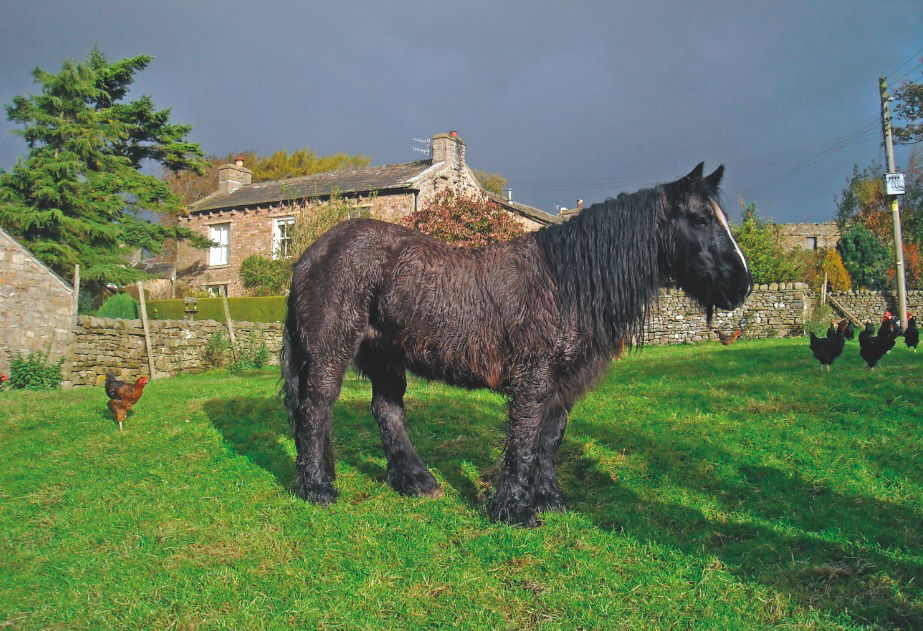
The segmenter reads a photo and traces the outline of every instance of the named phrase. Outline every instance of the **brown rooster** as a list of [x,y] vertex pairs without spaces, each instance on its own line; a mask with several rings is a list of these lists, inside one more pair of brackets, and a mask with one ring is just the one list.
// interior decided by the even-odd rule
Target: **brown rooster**
[[123,422],[134,404],[139,400],[148,381],[147,377],[141,376],[134,385],[119,380],[110,372],[105,380],[105,391],[109,398],[108,407],[113,413],[119,425],[119,430],[123,431]]
[[726,345],[725,346],[733,344],[739,337],[742,331],[739,328],[730,334],[725,334],[718,330],[714,331],[722,345]]

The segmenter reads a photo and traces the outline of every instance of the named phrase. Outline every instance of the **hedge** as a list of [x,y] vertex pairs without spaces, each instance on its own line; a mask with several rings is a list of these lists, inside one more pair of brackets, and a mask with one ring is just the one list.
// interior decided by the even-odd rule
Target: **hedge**
[[120,293],[109,297],[97,311],[91,314],[98,317],[122,319],[136,319],[140,318],[140,306],[134,298],[129,293]]
[[[283,322],[286,312],[287,296],[270,296],[266,297],[252,297],[228,298],[228,302],[231,318],[237,321],[254,322]],[[147,301],[148,314],[152,319],[177,320],[185,318],[185,303],[181,298],[172,300],[155,300]],[[213,320],[224,323],[224,312],[221,298],[201,298],[197,300],[198,311],[195,315],[195,320]]]

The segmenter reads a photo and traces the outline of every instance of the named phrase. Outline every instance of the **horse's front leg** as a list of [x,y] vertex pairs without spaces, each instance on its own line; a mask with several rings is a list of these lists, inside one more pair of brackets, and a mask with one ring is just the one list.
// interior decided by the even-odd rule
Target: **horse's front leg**
[[550,407],[547,411],[543,420],[538,441],[536,472],[536,490],[535,505],[537,511],[558,511],[563,510],[564,506],[563,496],[556,482],[556,469],[558,462],[557,453],[561,444],[568,418],[568,410],[564,405]]
[[488,509],[489,515],[492,519],[530,527],[536,526],[540,523],[536,517],[536,467],[538,456],[538,446],[544,407],[539,401],[514,398],[510,404],[509,425],[508,436],[501,469],[497,482],[497,487]]

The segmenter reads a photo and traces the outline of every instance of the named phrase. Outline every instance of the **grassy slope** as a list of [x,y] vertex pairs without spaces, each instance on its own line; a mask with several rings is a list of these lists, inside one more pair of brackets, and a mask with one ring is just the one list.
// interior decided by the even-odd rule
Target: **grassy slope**
[[803,628],[918,627],[923,625],[923,456],[923,356],[897,347],[872,374],[863,370],[853,341],[830,375],[820,373],[803,339],[653,348],[617,363],[603,382],[574,409],[562,452],[561,479],[571,510],[545,516],[545,526],[531,531],[490,523],[484,516],[484,501],[502,444],[503,400],[487,392],[466,392],[415,380],[406,396],[412,439],[448,492],[442,501],[400,498],[383,483],[384,461],[368,407],[369,383],[349,377],[334,416],[340,502],[326,510],[303,503],[291,494],[294,450],[272,372],[235,378],[219,372],[153,382],[121,435],[106,415],[102,388],[49,393],[0,392],[0,626],[19,628],[440,628]]

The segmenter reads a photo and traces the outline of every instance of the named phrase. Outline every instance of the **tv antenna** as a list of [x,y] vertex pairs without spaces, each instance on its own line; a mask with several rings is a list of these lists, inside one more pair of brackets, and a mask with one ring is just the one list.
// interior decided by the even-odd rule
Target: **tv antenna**
[[423,145],[422,147],[414,146],[412,147],[413,151],[421,153],[431,157],[432,147],[432,142],[430,138],[425,139],[413,138],[414,143],[419,143]]

